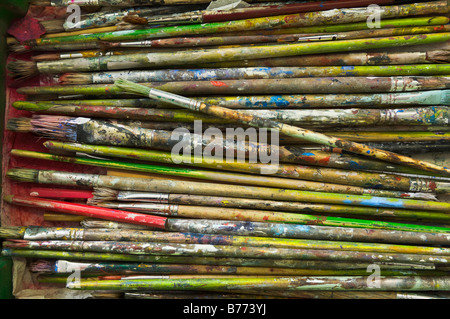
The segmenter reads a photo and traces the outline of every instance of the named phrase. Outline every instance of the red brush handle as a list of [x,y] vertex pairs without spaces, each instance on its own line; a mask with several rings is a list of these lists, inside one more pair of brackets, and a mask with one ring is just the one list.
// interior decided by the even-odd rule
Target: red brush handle
[[88,199],[93,197],[92,191],[84,190],[63,189],[53,188],[46,188],[34,187],[30,189],[30,196],[35,197],[45,198],[62,199],[64,198],[69,199]]
[[395,0],[335,0],[331,1],[321,1],[305,3],[298,3],[274,6],[255,7],[236,9],[229,11],[223,11],[209,12],[202,15],[203,23],[218,22],[233,20],[248,19],[268,16],[285,15],[306,12],[312,12],[343,8],[365,7],[372,4],[383,5],[395,3]]
[[93,206],[46,199],[13,195],[4,196],[5,201],[16,205],[40,208],[55,212],[78,215],[94,218],[110,220],[135,224],[150,226],[165,229],[165,223],[167,218],[163,217],[118,210],[111,209]]

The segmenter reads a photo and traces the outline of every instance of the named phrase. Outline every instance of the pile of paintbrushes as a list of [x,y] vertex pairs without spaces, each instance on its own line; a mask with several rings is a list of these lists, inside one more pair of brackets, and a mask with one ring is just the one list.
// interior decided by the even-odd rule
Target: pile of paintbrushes
[[[39,283],[97,292],[99,296],[135,298],[280,298],[446,298],[450,287],[450,202],[446,196],[450,191],[449,153],[450,51],[449,2],[431,1],[358,0],[285,3],[236,2],[237,7],[217,9],[209,1],[165,2],[165,6],[139,6],[132,1],[98,0],[101,11],[84,11],[78,24],[61,20],[39,21],[46,34],[22,43],[10,37],[11,58],[8,64],[14,92],[7,122],[8,157],[3,202],[11,217],[16,209],[42,215],[42,223],[1,225],[2,256],[24,257]],[[66,0],[52,0],[52,5],[67,6]],[[34,5],[51,5],[37,0]]]

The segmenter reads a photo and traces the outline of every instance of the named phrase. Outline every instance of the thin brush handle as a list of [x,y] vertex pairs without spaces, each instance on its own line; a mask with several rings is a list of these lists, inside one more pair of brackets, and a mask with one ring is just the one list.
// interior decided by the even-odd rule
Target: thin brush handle
[[362,251],[411,254],[440,255],[450,256],[450,248],[440,247],[403,245],[348,241],[333,241],[267,237],[239,236],[230,235],[226,236],[210,234],[204,234],[201,236],[195,233],[189,233],[128,229],[86,228],[76,228],[29,226],[24,226],[23,232],[22,236],[15,237],[7,236],[1,237],[7,239],[23,239],[32,241],[37,240],[68,240],[101,241],[159,242],[195,244],[229,245],[238,246],[269,247],[285,248],[308,249],[320,249],[344,251]]
[[89,199],[93,197],[92,191],[85,190],[71,189],[49,188],[34,187],[30,189],[30,196],[35,197],[52,198],[59,199],[63,198],[80,199]]
[[182,218],[209,219],[235,220],[259,222],[275,222],[301,224],[315,224],[327,226],[378,229],[424,232],[443,233],[450,233],[450,228],[432,226],[409,224],[394,222],[368,220],[329,216],[322,216],[262,210],[246,209],[224,208],[220,207],[204,206],[170,205],[147,203],[100,203],[99,206],[123,210],[166,216],[174,216]]
[[213,105],[209,105],[181,96],[150,88],[134,83],[127,81],[116,81],[116,84],[124,89],[131,90],[130,87],[139,87],[142,95],[148,94],[150,98],[160,100],[193,110],[226,119],[232,119],[237,122],[244,124],[261,128],[268,128],[277,131],[282,134],[315,143],[338,148],[357,154],[373,157],[382,160],[394,163],[406,165],[414,168],[443,174],[450,175],[450,169],[433,164],[390,152],[382,150],[371,148],[365,145],[333,137],[320,133],[304,129],[264,118],[253,116],[251,114],[237,111]]
[[12,204],[44,209],[50,211],[89,217],[109,220],[125,222],[133,224],[145,225],[164,229],[165,227],[166,218],[144,214],[135,213],[92,206],[59,201],[39,198],[14,195],[8,195],[3,197],[5,201]]
[[[100,289],[107,290],[131,290],[135,291],[148,290],[180,290],[184,291],[199,290],[214,290],[218,289],[227,290],[244,290],[251,289],[296,291],[309,290],[345,290],[373,290],[374,286],[369,286],[366,276],[315,277],[295,277],[255,278],[205,279],[145,279],[123,280],[104,280],[100,281],[88,280],[67,283],[66,287],[70,289],[96,290]],[[410,276],[404,277],[400,276],[398,277],[384,277],[379,280],[380,286],[379,290],[386,291],[434,291],[439,290],[446,291],[450,290],[450,279],[447,277],[430,277]]]
[[366,0],[348,0],[342,1],[327,1],[303,3],[293,3],[274,5],[239,8],[228,10],[204,10],[197,12],[189,12],[185,14],[161,16],[151,17],[147,19],[147,24],[173,24],[206,23],[255,18],[273,16],[293,14],[305,12],[315,12],[343,8],[365,7],[374,4],[383,5],[396,3],[392,0],[382,0],[378,1]]

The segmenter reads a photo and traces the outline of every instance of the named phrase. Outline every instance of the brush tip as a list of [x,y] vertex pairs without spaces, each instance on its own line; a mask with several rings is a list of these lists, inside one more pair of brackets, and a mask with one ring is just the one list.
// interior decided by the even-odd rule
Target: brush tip
[[20,80],[29,78],[39,74],[37,73],[39,73],[36,62],[32,61],[17,60],[13,60],[7,64],[7,68],[10,72],[11,77],[14,79]]
[[23,117],[25,118],[12,118],[7,121],[6,125],[6,129],[13,132],[31,132],[32,130],[31,118],[27,118]]
[[15,226],[11,227],[0,227],[0,238],[13,239],[23,239],[23,235],[27,227],[23,226]]
[[[13,180],[24,182],[37,182],[39,171],[40,170],[31,169],[19,168],[15,168],[13,169],[9,169],[6,174],[7,177]],[[10,200],[13,198],[7,197],[9,198],[4,197],[4,200]],[[11,196],[13,195],[9,195],[7,196]]]

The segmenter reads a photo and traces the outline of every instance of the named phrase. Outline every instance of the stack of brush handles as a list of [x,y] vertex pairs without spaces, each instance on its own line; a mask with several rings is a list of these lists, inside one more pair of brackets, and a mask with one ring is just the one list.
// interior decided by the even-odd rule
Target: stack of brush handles
[[[295,2],[229,1],[226,6],[205,0],[167,0],[157,4],[134,0],[31,0],[31,6],[47,10],[71,6],[80,10],[75,24],[68,15],[50,21],[29,12],[27,18],[40,25],[41,36],[24,40],[8,37],[9,103],[7,113],[6,171],[3,204],[10,217],[0,228],[1,255],[26,259],[26,270],[36,275],[38,285],[61,287],[80,299],[88,289],[91,297],[159,299],[200,298],[402,299],[406,298],[447,299],[450,291],[450,130],[449,122],[450,88],[450,10],[448,1],[345,0]],[[372,275],[374,269],[379,271],[375,282]],[[35,144],[17,142],[27,138]],[[32,218],[22,218],[20,214],[32,214]],[[73,282],[74,268],[80,272]]]

